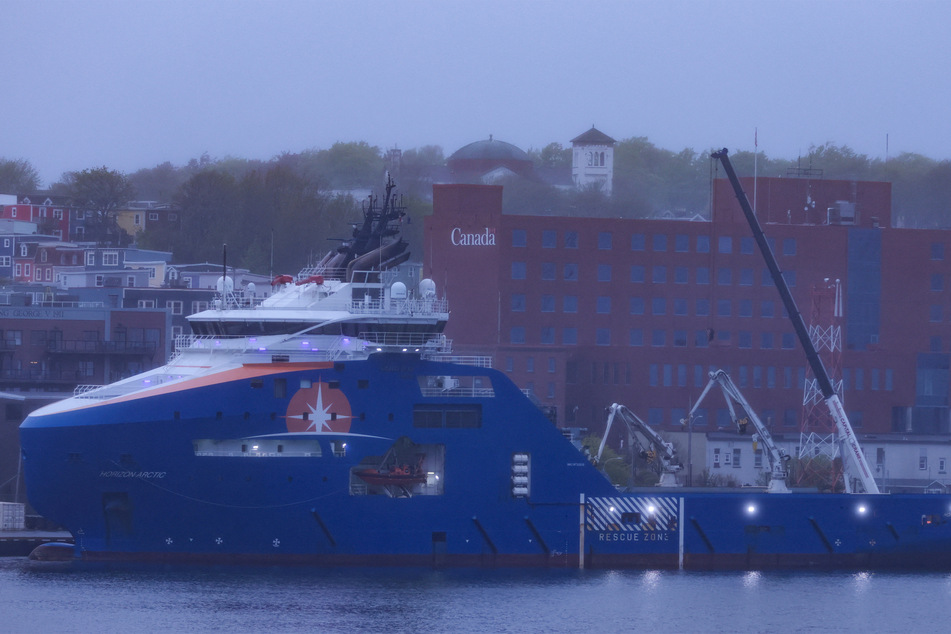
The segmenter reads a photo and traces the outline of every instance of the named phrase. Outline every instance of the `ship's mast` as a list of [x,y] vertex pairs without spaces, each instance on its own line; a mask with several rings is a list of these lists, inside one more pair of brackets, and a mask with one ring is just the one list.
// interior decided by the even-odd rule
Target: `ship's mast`
[[712,154],[712,158],[719,160],[723,166],[769,271],[787,312],[795,332],[805,352],[809,365],[812,370],[840,436],[849,448],[848,454],[856,477],[867,493],[880,493],[848,419],[843,406],[810,337],[802,317],[787,285],[773,253],[728,157],[728,152],[725,148]]

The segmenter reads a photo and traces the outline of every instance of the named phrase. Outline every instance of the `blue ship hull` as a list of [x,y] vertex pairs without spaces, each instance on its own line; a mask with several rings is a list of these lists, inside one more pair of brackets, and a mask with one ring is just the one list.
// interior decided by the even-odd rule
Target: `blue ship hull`
[[[490,369],[433,362],[412,355],[376,354],[363,361],[245,365],[239,369],[118,398],[35,412],[20,427],[28,496],[35,510],[72,532],[81,558],[304,564],[739,568],[752,567],[951,567],[951,496],[786,494],[659,489],[620,494],[503,374]],[[463,387],[440,389],[442,377],[454,377]]]

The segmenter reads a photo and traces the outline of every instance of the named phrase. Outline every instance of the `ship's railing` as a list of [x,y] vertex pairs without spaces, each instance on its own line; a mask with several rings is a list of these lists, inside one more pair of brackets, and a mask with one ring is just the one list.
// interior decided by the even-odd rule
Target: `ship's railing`
[[73,397],[85,399],[106,399],[121,396],[146,388],[182,379],[183,375],[163,374],[152,374],[145,377],[133,380],[125,380],[107,385],[77,385],[73,392]]
[[93,391],[98,390],[104,387],[103,385],[80,384],[75,387],[73,392],[73,396],[78,397]]
[[447,340],[444,336],[430,333],[384,332],[361,332],[358,337],[371,345],[388,348],[406,348],[415,351],[428,351],[433,353],[448,352],[451,348],[451,340]]
[[[181,334],[174,339],[174,351],[180,351],[185,349],[198,348],[209,350],[225,348],[229,350],[246,350],[252,348],[254,345],[253,337],[226,335],[209,335]],[[234,343],[243,343],[243,345],[235,346]]]
[[398,315],[426,315],[448,313],[448,301],[444,299],[412,299],[384,301],[373,299],[356,300],[346,304],[346,310],[352,314],[375,314]]
[[448,396],[455,397],[490,398],[494,397],[494,388],[467,386],[461,386],[450,389],[436,387],[420,386],[421,395],[425,397],[443,397]]
[[491,356],[461,355],[451,355],[435,354],[426,357],[429,360],[439,362],[456,364],[484,368],[493,368],[493,360]]

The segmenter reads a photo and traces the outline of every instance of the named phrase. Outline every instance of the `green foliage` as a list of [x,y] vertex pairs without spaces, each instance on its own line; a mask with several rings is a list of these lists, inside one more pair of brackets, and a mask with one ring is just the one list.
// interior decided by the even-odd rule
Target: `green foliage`
[[0,158],[0,193],[21,195],[34,193],[39,187],[39,176],[37,171],[28,161],[21,159],[11,160]]
[[240,178],[216,169],[207,169],[192,176],[181,188],[175,202],[181,211],[181,232],[150,230],[141,235],[140,243],[149,248],[172,250],[176,262],[219,261],[223,242],[228,245],[229,262],[262,273],[294,273],[310,261],[317,259],[336,244],[320,239],[349,237],[349,222],[359,219],[359,210],[351,197],[325,194],[299,174],[286,161],[273,164],[265,170],[250,170]]
[[572,149],[563,147],[561,143],[554,142],[550,143],[540,150],[530,149],[526,152],[536,165],[536,166],[548,168],[562,168],[566,167],[570,168],[572,164]]
[[168,202],[172,200],[188,176],[185,170],[176,169],[170,162],[165,162],[152,168],[139,169],[128,177],[129,183],[135,188],[137,197],[143,200],[148,200],[160,202]]
[[123,173],[103,167],[88,169],[79,172],[72,172],[64,175],[64,184],[74,206],[86,212],[85,233],[88,239],[95,240],[99,245],[110,244],[124,246],[130,241],[126,233],[119,228],[116,222],[116,211],[135,197],[135,189]]

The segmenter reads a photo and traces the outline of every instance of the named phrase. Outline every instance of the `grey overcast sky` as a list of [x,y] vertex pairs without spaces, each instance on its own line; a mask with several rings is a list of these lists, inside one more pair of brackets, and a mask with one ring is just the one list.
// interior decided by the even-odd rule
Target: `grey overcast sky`
[[569,140],[594,125],[617,140],[643,135],[660,148],[675,150],[721,147],[752,150],[757,128],[760,149],[775,158],[794,158],[814,144],[833,142],[874,157],[890,156],[912,151],[940,160],[951,158],[951,2],[944,0],[708,1],[464,0],[343,1],[293,0],[0,0],[0,158],[30,160],[47,186],[66,172],[104,165],[128,173],[168,161],[177,166],[202,155],[268,159],[280,153],[325,148],[337,141],[364,141],[382,148],[441,145],[446,154],[489,135],[527,149]]

